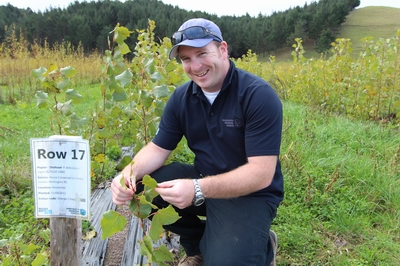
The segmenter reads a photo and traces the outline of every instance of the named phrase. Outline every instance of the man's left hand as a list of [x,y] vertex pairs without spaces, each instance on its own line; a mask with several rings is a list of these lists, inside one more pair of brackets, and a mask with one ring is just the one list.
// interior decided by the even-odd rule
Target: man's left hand
[[159,183],[157,188],[155,188],[155,191],[160,194],[161,197],[166,201],[180,209],[183,209],[192,205],[192,202],[194,198],[194,186],[192,180],[188,179],[178,179],[170,181]]

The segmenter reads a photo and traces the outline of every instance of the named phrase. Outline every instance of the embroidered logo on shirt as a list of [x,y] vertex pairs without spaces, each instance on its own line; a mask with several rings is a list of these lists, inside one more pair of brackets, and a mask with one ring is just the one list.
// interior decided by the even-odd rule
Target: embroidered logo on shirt
[[241,120],[239,119],[222,119],[222,121],[225,125],[227,127],[242,127],[242,125],[243,125]]

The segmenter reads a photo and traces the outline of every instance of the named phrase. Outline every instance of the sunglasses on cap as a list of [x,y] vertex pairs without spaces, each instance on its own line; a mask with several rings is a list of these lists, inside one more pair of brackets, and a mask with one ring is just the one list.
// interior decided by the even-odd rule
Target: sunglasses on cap
[[212,36],[216,38],[220,41],[222,41],[220,37],[216,34],[209,30],[203,27],[199,26],[193,26],[183,30],[175,32],[172,36],[171,39],[173,45],[177,45],[178,44],[184,40],[184,35],[187,39],[191,40],[196,39],[201,39],[207,37]]

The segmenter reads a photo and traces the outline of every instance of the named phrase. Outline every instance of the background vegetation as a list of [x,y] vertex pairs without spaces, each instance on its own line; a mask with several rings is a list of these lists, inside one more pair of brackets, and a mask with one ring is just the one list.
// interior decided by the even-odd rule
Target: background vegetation
[[[297,39],[291,49],[291,62],[278,62],[272,57],[266,62],[260,62],[255,54],[250,51],[235,61],[238,66],[254,73],[269,81],[278,92],[284,104],[284,123],[281,159],[285,177],[286,197],[279,209],[277,218],[272,227],[279,235],[278,265],[400,265],[400,233],[400,138],[399,131],[400,93],[400,81],[396,74],[400,72],[400,33],[381,39],[367,38],[361,41],[363,50],[354,55],[350,39],[338,39],[333,45],[328,56],[309,58],[301,40]],[[112,54],[93,53],[85,58],[83,48],[64,49],[65,45],[37,46],[35,56],[28,52],[22,38],[11,38],[6,53],[1,53],[0,76],[0,208],[0,260],[4,265],[9,260],[11,265],[27,265],[35,259],[38,266],[41,258],[45,265],[48,255],[48,225],[46,219],[36,220],[33,216],[33,206],[29,137],[45,137],[58,132],[52,110],[36,108],[34,94],[43,88],[42,83],[31,77],[31,70],[56,64],[61,68],[70,65],[78,70],[70,86],[82,96],[82,102],[71,107],[77,116],[91,120],[99,114],[113,115],[112,106],[127,107],[132,103],[141,103],[149,108],[160,106],[167,97],[163,97],[161,102],[151,96],[156,87],[163,84],[172,89],[185,80],[180,67],[173,65],[167,67],[172,61],[167,60],[167,52],[171,45],[167,38],[161,44],[157,42],[151,24],[135,33],[137,45],[131,46],[135,60],[125,60]],[[93,185],[111,179],[116,171],[116,159],[121,152],[106,145],[103,170],[93,175]],[[141,76],[140,82],[124,84],[127,98],[113,103],[113,90],[122,86],[121,78],[116,88],[113,84],[125,70],[119,63],[126,64],[135,78]],[[131,129],[124,132],[110,124],[106,125],[113,129],[119,147],[130,142],[142,143]],[[190,162],[192,156],[183,142],[178,150],[170,159]],[[63,129],[71,125],[70,116],[60,119]],[[120,113],[122,118],[118,123],[134,123],[139,119],[125,120],[127,113]],[[97,131],[102,120],[94,122]],[[170,69],[169,74],[158,69]],[[132,110],[146,110],[135,106]],[[153,110],[150,115],[160,114]],[[171,80],[164,77],[176,77]]]
[[[352,43],[352,50],[351,55],[356,57],[365,50],[364,43],[362,39],[366,37],[374,37],[375,41],[381,38],[387,39],[395,36],[398,29],[400,29],[400,20],[392,19],[396,17],[400,17],[400,8],[395,8],[380,6],[375,6],[373,7],[366,7],[354,10],[350,12],[345,21],[341,26],[336,36],[339,38],[349,39]],[[313,40],[302,38],[305,51],[304,57],[309,58],[318,58],[322,55],[315,50],[315,44]],[[291,45],[296,42],[294,41],[290,43],[290,47],[285,47],[270,53],[275,56],[277,61],[291,61],[292,59],[291,53],[292,49]],[[268,55],[261,54],[259,59],[262,61],[268,61]]]
[[[17,36],[21,30],[29,44],[37,43],[43,46],[46,42],[52,45],[65,42],[70,43],[74,47],[81,45],[86,54],[97,49],[101,54],[108,48],[104,38],[114,27],[118,23],[132,29],[142,29],[147,27],[147,20],[151,19],[158,22],[154,33],[159,39],[172,34],[185,20],[195,17],[203,17],[215,21],[220,27],[231,47],[231,56],[236,58],[246,53],[249,48],[259,54],[272,52],[292,44],[295,37],[313,40],[316,49],[321,52],[329,49],[330,42],[334,40],[342,23],[351,10],[360,5],[360,0],[340,0],[332,1],[326,0],[314,1],[301,7],[297,6],[283,12],[275,12],[269,16],[260,15],[255,18],[248,15],[239,17],[233,16],[218,17],[204,12],[183,10],[175,6],[165,4],[158,0],[132,0],[123,2],[106,0],[73,2],[66,9],[56,8],[50,8],[43,12],[36,13],[29,9],[19,9],[9,4],[0,8],[0,43],[4,41],[13,29],[17,30]],[[130,45],[134,44],[134,40],[127,40]]]

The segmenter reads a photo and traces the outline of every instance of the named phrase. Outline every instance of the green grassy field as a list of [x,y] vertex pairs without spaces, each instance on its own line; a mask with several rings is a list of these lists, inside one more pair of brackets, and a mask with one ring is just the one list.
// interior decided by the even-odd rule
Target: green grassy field
[[[400,136],[396,130],[382,127],[372,122],[364,122],[352,121],[346,118],[322,113],[300,105],[284,101],[284,124],[281,160],[285,177],[286,197],[279,209],[277,218],[272,227],[278,234],[280,241],[278,253],[278,264],[284,265],[400,265],[400,230],[398,217],[400,208],[399,173],[400,172],[399,151]],[[1,125],[8,129],[3,131],[0,144],[1,163],[0,167],[1,179],[0,238],[7,238],[14,234],[22,234],[28,239],[36,239],[40,228],[44,228],[46,223],[36,223],[33,214],[31,192],[29,139],[33,137],[47,137],[53,133],[49,124],[51,113],[48,109],[39,109],[33,104],[21,104],[17,106],[5,105],[0,110]],[[92,95],[99,93],[99,86],[89,86],[78,89]],[[81,106],[82,110],[92,108],[93,102],[89,100]],[[17,210],[11,206],[19,206]]]
[[[398,125],[353,119],[322,111],[319,107],[308,107],[289,100],[283,100],[284,114],[283,135],[280,159],[285,179],[285,198],[278,210],[278,215],[272,226],[279,238],[278,265],[400,265],[400,137]],[[8,265],[29,265],[33,257],[32,253],[21,258],[22,251],[27,249],[28,244],[37,245],[37,250],[48,250],[49,245],[42,233],[48,226],[47,219],[36,220],[33,215],[33,204],[29,139],[47,137],[58,132],[52,125],[53,114],[50,109],[36,107],[33,95],[0,104],[0,266],[6,256],[14,262]],[[75,86],[76,91],[83,95],[84,101],[73,108],[79,116],[90,118],[93,111],[98,110],[101,88],[100,84]],[[32,88],[30,82],[12,83],[13,88],[31,93]],[[185,161],[189,157],[186,149],[182,149],[174,158]],[[257,62],[250,62],[250,69],[259,70],[266,66]],[[351,14],[355,20],[369,8],[363,8]],[[387,23],[382,25],[382,32],[391,32]],[[114,176],[107,172],[101,180],[110,180]],[[353,35],[355,30],[349,23],[348,34]],[[291,68],[291,63],[285,62],[279,65]],[[311,80],[319,69],[308,74]],[[78,79],[77,84],[93,84],[90,82],[82,82]],[[94,63],[90,64],[81,68],[93,68]],[[285,76],[280,77],[292,79],[294,75]],[[300,68],[299,73],[306,75]],[[17,257],[23,262],[18,264]],[[388,16],[387,12],[380,16]],[[362,22],[352,22],[356,25]]]

